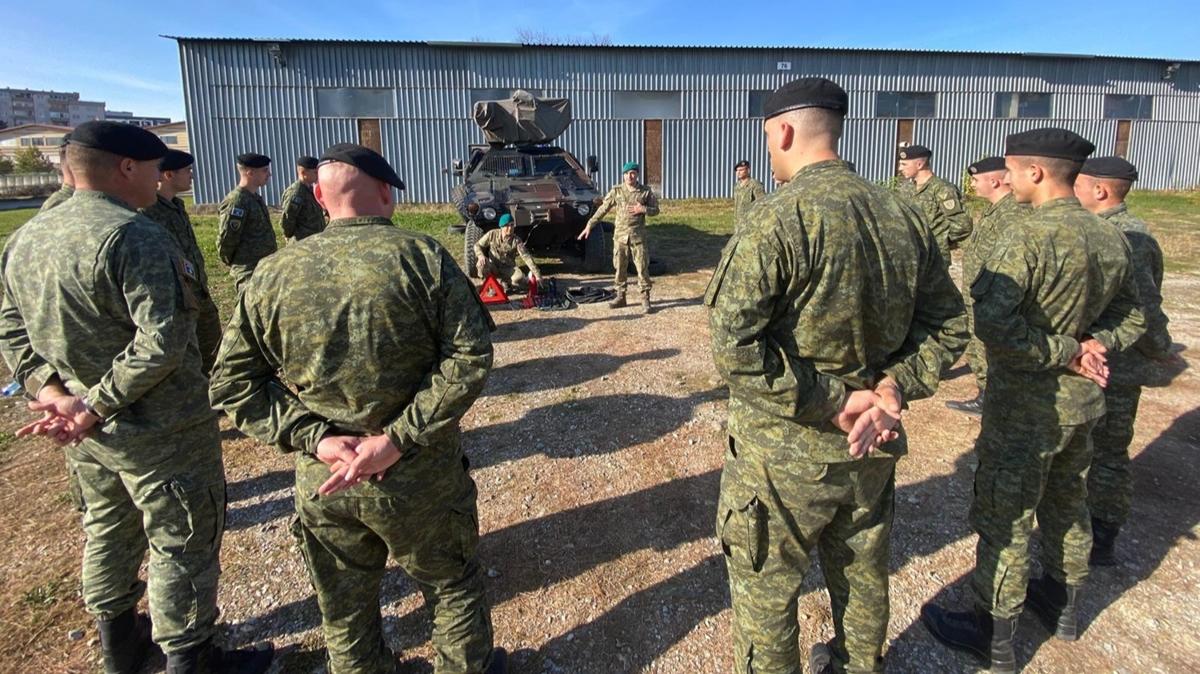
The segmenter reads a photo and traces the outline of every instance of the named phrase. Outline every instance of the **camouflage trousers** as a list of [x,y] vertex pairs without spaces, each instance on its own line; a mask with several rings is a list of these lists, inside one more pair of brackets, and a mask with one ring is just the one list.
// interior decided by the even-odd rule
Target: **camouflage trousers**
[[1086,491],[1087,475],[1092,456],[1090,433],[1095,422],[1072,426],[1045,425],[1026,421],[1014,414],[1000,420],[994,412],[999,401],[986,399],[981,431],[975,447],[979,463],[976,471],[970,521],[979,536],[972,581],[977,603],[998,618],[1012,618],[1021,614],[1030,574],[1029,544],[1035,517],[1041,532],[1041,553],[1043,568],[1052,578],[1072,586],[1083,585],[1088,573],[1088,562],[1092,541]]
[[1105,391],[1106,414],[1097,424],[1092,433],[1093,445],[1093,456],[1088,478],[1088,507],[1092,517],[1115,526],[1123,525],[1127,519],[1131,505],[1133,490],[1130,466],[1129,448],[1134,436],[1134,426],[1141,393],[1141,386],[1113,382]]
[[392,674],[397,662],[384,641],[380,608],[380,589],[389,555],[415,580],[433,614],[432,642],[436,653],[435,674],[481,674],[490,664],[493,636],[481,569],[475,556],[478,536],[475,486],[466,473],[461,495],[430,499],[410,499],[356,496],[352,493],[318,499],[297,489],[295,499],[298,516],[292,527],[306,562],[321,612],[330,674]]
[[639,292],[649,294],[652,285],[649,273],[649,261],[647,248],[645,242],[639,239],[635,240],[628,238],[620,239],[614,238],[613,249],[613,262],[615,271],[614,280],[614,288],[620,295],[626,292],[628,273],[628,265],[631,258],[637,271]]
[[78,476],[84,510],[83,528],[86,535],[82,571],[83,599],[88,611],[98,619],[109,619],[135,606],[147,589],[138,572],[148,549],[148,591],[154,641],[167,653],[184,651],[213,637],[217,617],[218,557],[224,529],[226,499],[224,474],[215,420],[168,439],[177,446],[172,458],[157,465],[127,469],[114,469],[102,446],[90,440],[66,449],[72,469]]
[[480,259],[478,266],[478,270],[482,278],[493,275],[502,282],[513,288],[524,288],[527,283],[526,275],[518,265],[504,264],[489,257]]
[[817,551],[830,597],[835,634],[831,644],[836,671],[880,672],[889,615],[888,582],[889,539],[893,518],[896,458],[884,457],[829,464],[806,461],[730,440],[722,476],[716,528],[725,556],[732,600],[735,671],[739,674],[801,674],[797,602],[814,547]]
[[975,336],[972,302],[968,286],[963,294],[968,324],[968,330],[971,336],[965,351],[969,366],[975,378],[979,392],[986,390],[987,368],[986,352],[983,343]]
[[197,294],[197,299],[199,303],[199,310],[196,316],[196,329],[203,367],[206,374],[212,371],[223,334],[223,328],[217,307],[209,295],[205,292]]

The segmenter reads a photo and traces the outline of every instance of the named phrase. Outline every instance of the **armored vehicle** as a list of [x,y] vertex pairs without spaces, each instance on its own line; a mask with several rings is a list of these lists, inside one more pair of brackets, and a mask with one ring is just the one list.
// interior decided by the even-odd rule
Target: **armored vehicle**
[[585,270],[594,273],[611,271],[611,252],[605,236],[606,227],[594,226],[585,242],[576,239],[603,198],[591,178],[599,169],[596,158],[589,156],[584,166],[569,152],[551,143],[570,125],[570,102],[565,99],[540,99],[518,89],[509,100],[476,102],[473,112],[475,121],[484,132],[486,144],[471,145],[468,160],[455,160],[449,172],[463,179],[452,191],[452,200],[463,220],[465,270],[473,277],[477,275],[474,246],[482,234],[497,227],[501,214],[512,214],[518,236],[536,253],[556,255],[564,253],[582,256]]

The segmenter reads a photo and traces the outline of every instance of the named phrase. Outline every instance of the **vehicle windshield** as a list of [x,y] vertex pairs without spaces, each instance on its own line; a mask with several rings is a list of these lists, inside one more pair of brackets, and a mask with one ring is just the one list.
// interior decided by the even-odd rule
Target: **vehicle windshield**
[[546,156],[533,156],[533,171],[535,175],[544,175],[567,176],[579,174],[579,168],[570,161],[565,156],[559,155],[550,155]]
[[492,176],[519,177],[525,177],[529,176],[528,163],[524,155],[502,154],[493,152],[484,156],[477,170],[480,174]]

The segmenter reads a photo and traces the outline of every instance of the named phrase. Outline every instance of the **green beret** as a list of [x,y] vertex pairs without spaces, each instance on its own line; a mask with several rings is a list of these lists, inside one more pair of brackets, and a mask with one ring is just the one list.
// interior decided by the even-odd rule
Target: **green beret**
[[1115,156],[1088,159],[1082,166],[1080,173],[1086,175],[1101,178],[1125,180],[1133,182],[1138,180],[1138,172],[1135,166],[1123,158]]
[[103,151],[116,155],[139,161],[156,160],[161,159],[167,152],[167,147],[156,135],[139,127],[129,124],[107,121],[90,121],[82,124],[71,132],[70,137],[71,144]]
[[506,213],[501,215],[498,222],[498,227],[505,227],[511,224],[513,219],[511,215]]
[[237,156],[236,160],[239,165],[249,168],[262,168],[270,165],[271,159],[264,155],[250,152],[241,154]]
[[405,190],[405,184],[386,160],[381,155],[370,149],[363,146],[349,143],[340,143],[327,148],[322,155],[320,163],[324,163],[333,161],[345,163],[355,167],[370,176],[401,190]]
[[1005,160],[1001,157],[991,156],[980,160],[969,165],[967,171],[973,175],[1006,170]]
[[832,110],[844,116],[848,110],[848,94],[840,85],[828,79],[820,77],[808,77],[789,81],[769,95],[764,102],[763,107],[764,117],[769,119],[780,114],[801,109],[814,107]]
[[1009,135],[1006,139],[1005,156],[1033,156],[1064,159],[1082,163],[1096,149],[1092,143],[1074,132],[1059,128],[1042,128]]
[[622,173],[630,171],[641,171],[638,162],[630,161],[623,164],[622,169]]

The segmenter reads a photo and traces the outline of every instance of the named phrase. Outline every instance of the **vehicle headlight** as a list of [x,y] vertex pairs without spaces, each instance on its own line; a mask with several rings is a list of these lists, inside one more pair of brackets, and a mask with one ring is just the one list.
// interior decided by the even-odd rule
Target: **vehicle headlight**
[[483,217],[488,220],[494,220],[497,215],[496,209],[489,207],[483,209],[482,212]]
[[577,204],[577,211],[580,216],[587,216],[591,212],[591,208],[587,203]]

